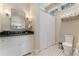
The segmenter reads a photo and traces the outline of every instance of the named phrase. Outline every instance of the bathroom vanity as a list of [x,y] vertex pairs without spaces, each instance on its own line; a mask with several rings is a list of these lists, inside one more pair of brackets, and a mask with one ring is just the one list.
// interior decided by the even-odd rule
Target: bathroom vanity
[[[33,41],[33,35],[34,33],[31,29],[31,27],[30,29],[31,25],[29,22],[29,18],[28,21],[26,17],[25,18],[26,15],[24,10],[22,10],[15,8],[9,8],[11,9],[7,9],[7,10],[9,13],[4,12],[6,13],[2,14],[0,14],[0,56],[18,56],[27,55],[27,54],[32,52],[33,50],[33,43],[34,39]],[[28,27],[29,24],[30,26],[30,27]],[[6,10],[5,8],[4,9]]]
[[[5,33],[5,36],[2,32],[0,35],[0,56],[18,56],[27,55],[28,53],[32,53],[33,49],[33,35],[34,33],[30,31],[25,31],[27,32],[20,32],[17,34],[12,34],[9,32],[7,33],[10,33],[6,35]],[[13,33],[14,33],[14,32],[13,31]],[[9,36],[9,34],[10,34],[10,35]]]

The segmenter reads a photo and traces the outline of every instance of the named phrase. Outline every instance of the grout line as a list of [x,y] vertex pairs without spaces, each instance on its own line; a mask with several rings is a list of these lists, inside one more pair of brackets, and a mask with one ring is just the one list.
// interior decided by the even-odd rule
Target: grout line
[[61,56],[63,54],[63,50],[61,50],[59,54],[56,56]]

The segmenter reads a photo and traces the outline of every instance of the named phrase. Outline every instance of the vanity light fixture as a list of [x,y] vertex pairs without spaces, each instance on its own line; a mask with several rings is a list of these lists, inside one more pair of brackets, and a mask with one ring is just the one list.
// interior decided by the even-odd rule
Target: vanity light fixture
[[32,22],[30,17],[26,17],[26,21],[24,22],[28,23],[28,26],[27,26],[30,31],[32,28],[31,22],[32,24]]
[[1,15],[3,13],[3,9],[1,7],[0,12]]
[[4,14],[7,16],[9,16],[9,14],[7,13]]
[[11,13],[9,9],[5,9],[4,12],[6,16],[10,16],[11,14]]

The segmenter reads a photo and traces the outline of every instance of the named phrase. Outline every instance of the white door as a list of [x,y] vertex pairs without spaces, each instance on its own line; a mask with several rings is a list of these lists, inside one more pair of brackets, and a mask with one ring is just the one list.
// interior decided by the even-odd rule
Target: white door
[[51,45],[55,43],[55,18],[49,14],[46,13],[42,11],[40,11],[40,33],[39,31],[40,39],[40,49],[46,48]]
[[48,31],[49,35],[48,44],[48,46],[55,44],[55,17],[50,15],[48,15],[49,19],[48,18],[49,22],[49,27]]

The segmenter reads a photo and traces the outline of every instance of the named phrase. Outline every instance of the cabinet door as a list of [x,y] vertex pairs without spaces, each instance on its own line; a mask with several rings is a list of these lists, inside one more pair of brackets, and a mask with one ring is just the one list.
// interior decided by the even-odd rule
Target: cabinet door
[[11,47],[15,50],[11,53],[13,53],[13,55],[24,55],[32,51],[33,50],[32,46],[33,48],[32,44],[33,46],[33,35],[23,35],[21,36],[14,36],[14,40],[13,38],[12,43],[13,41],[12,46],[14,47]]
[[19,56],[24,55],[32,51],[33,49],[33,35],[25,35],[21,36],[17,36],[7,37],[0,38],[0,56]]
[[2,37],[0,41],[1,45],[0,43],[0,56],[16,56],[21,54],[20,51],[20,47],[17,46],[17,42],[19,42],[14,38],[16,37]]
[[29,35],[21,37],[22,41],[21,44],[21,48],[22,50],[21,49],[22,53],[21,55],[24,55],[30,52],[32,52],[33,48],[33,35]]

